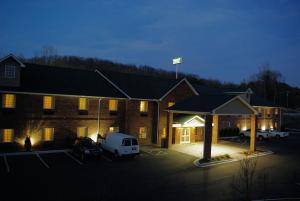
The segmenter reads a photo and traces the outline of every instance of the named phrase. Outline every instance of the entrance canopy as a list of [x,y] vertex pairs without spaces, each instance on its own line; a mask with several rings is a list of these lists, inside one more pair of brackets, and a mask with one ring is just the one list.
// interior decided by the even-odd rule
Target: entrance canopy
[[178,116],[174,117],[173,122],[172,128],[180,127],[204,127],[205,125],[205,120],[201,117],[197,115],[180,115],[182,116]]
[[175,113],[194,114],[200,114],[207,115],[205,114],[226,115],[248,115],[257,114],[257,111],[242,98],[240,96],[224,94],[220,94],[212,95],[208,94],[206,95],[196,96],[178,103],[173,106],[168,108],[167,111]]

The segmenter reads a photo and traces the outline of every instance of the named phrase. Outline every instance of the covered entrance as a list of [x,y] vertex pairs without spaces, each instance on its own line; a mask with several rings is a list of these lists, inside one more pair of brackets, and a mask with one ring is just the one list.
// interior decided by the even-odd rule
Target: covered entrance
[[[167,146],[170,148],[177,144],[183,144],[190,143],[193,138],[193,130],[199,128],[203,128],[203,159],[210,160],[212,153],[212,144],[218,144],[219,132],[219,117],[223,115],[251,115],[251,131],[249,152],[251,153],[255,152],[256,148],[257,111],[252,107],[241,97],[227,94],[219,94],[217,95],[202,95],[194,97],[179,103],[167,109],[168,113],[168,126],[167,135],[168,141]],[[183,116],[186,115],[195,116],[188,121],[184,121],[178,122],[178,116]],[[180,135],[179,142],[177,139]]]

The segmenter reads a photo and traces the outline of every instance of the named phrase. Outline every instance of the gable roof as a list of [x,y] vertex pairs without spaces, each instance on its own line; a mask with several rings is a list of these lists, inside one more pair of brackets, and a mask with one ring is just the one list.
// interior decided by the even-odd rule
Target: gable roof
[[96,72],[90,71],[50,66],[26,63],[26,68],[21,69],[20,87],[14,87],[0,86],[0,90],[3,91],[34,93],[65,95],[88,96],[104,97],[119,98],[127,98],[103,78],[99,76]]
[[161,100],[177,86],[182,82],[186,82],[190,87],[193,92],[197,95],[191,84],[185,79],[180,80],[157,77],[152,76],[142,75],[128,73],[124,73],[109,71],[100,71],[99,75],[105,77],[123,92],[127,94],[130,98],[134,99],[157,100]]
[[16,62],[20,64],[21,67],[25,67],[25,64],[20,61],[15,55],[11,54],[8,55],[0,59],[0,64],[3,60],[4,61],[10,58],[11,58],[16,61]]

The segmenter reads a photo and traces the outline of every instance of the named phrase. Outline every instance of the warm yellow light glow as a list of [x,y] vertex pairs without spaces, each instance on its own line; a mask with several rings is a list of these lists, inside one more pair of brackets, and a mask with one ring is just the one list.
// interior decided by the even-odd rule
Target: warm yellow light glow
[[87,110],[88,109],[87,102],[87,98],[79,98],[79,110]]
[[87,127],[78,127],[77,130],[77,137],[83,137],[87,136]]
[[140,112],[147,112],[148,110],[148,102],[146,101],[140,101]]
[[115,132],[119,132],[119,127],[115,127],[117,126],[113,127],[109,127],[109,131],[110,133]]
[[247,129],[247,127],[245,125],[242,129],[242,131],[246,131]]
[[168,102],[168,107],[170,107],[176,104],[174,103],[176,102]]
[[14,129],[3,129],[2,134],[3,132],[2,141],[5,143],[13,142]]
[[89,137],[95,142],[97,142],[98,134],[96,133],[92,133],[94,134],[90,134]]
[[264,124],[261,128],[262,131],[265,131],[266,130],[266,126]]
[[50,96],[44,96],[43,99],[43,108],[46,109],[54,109],[54,97]]
[[140,127],[139,130],[139,138],[144,139],[146,139],[147,135],[147,128],[145,127]]
[[46,141],[52,141],[53,139],[54,132],[54,128],[44,128],[43,136],[43,140]]
[[163,128],[161,137],[164,138],[166,138],[166,128]]
[[15,108],[15,95],[13,94],[3,94],[3,108]]
[[109,100],[109,111],[117,111],[118,107],[118,100]]

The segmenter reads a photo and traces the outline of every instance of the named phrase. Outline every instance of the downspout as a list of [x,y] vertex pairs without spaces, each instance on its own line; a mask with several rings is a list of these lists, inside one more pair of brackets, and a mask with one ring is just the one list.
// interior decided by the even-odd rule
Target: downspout
[[98,115],[97,120],[98,124],[96,125],[98,125],[97,132],[98,137],[97,135],[97,141],[100,134],[100,112],[101,106],[100,108],[101,102],[101,98],[99,98],[98,103]]
[[159,105],[159,101],[157,101],[157,135],[156,144],[158,144],[159,140],[159,122],[160,118],[158,117],[160,117],[160,113],[159,109],[160,109]]

